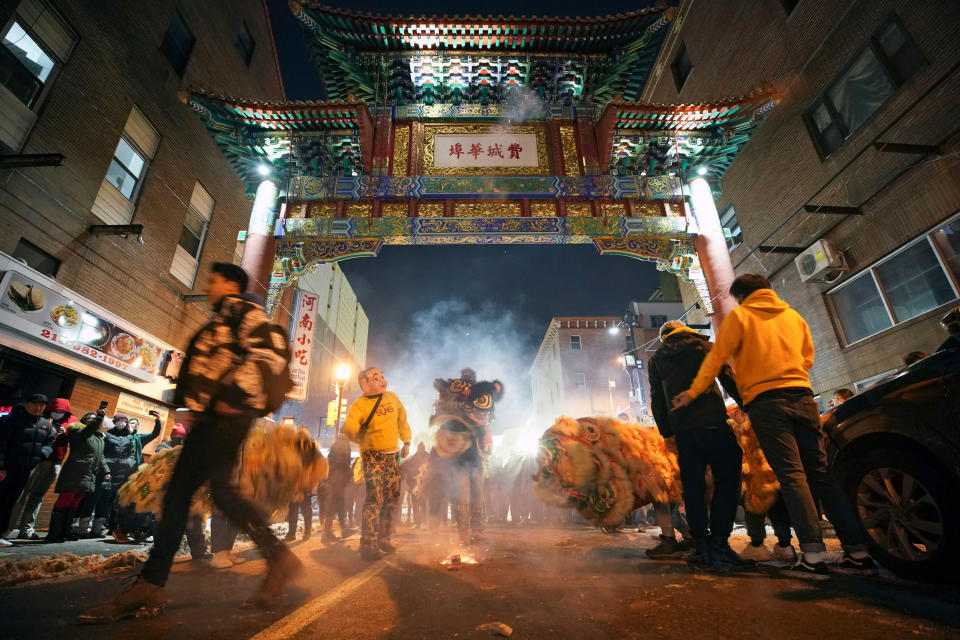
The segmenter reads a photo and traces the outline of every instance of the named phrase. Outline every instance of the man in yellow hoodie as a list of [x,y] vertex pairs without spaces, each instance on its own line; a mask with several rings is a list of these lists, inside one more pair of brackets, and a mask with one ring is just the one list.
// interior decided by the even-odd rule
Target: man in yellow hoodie
[[411,438],[411,432],[403,405],[394,393],[386,390],[387,382],[380,368],[369,368],[359,372],[358,381],[364,395],[356,400],[350,408],[343,429],[344,435],[359,445],[366,489],[366,497],[362,512],[362,527],[360,549],[361,558],[372,561],[396,550],[390,542],[393,515],[397,508],[401,490],[401,471],[398,456],[398,441],[404,442],[399,457],[408,457]]
[[702,363],[689,389],[677,395],[673,401],[674,409],[685,406],[714,385],[714,381],[725,363],[732,358],[742,400],[764,454],[780,482],[783,497],[804,555],[792,569],[794,573],[828,578],[828,569],[823,559],[824,546],[812,490],[819,498],[843,545],[844,557],[831,565],[832,569],[849,573],[874,574],[878,571],[867,553],[866,542],[858,521],[839,483],[830,472],[823,443],[818,410],[807,373],[814,361],[814,348],[811,333],[804,319],[773,291],[768,280],[761,275],[749,274],[736,278],[729,291],[739,304],[724,320],[716,334],[716,343]]

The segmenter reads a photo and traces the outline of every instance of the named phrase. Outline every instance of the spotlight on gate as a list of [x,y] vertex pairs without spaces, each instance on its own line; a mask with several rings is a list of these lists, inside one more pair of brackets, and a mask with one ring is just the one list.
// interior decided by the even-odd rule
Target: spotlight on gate
[[706,166],[699,166],[697,170],[697,174],[702,176],[707,174],[708,170]]
[[268,176],[271,172],[271,167],[264,163],[262,163],[257,166],[258,173],[262,176]]

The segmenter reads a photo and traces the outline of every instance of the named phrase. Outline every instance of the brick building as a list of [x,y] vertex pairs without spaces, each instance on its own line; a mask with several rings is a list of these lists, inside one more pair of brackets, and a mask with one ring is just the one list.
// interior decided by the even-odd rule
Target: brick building
[[[619,318],[611,317],[566,317],[552,319],[530,371],[533,393],[535,424],[546,427],[562,414],[576,418],[597,415],[615,416],[622,412],[631,413],[635,380],[624,366],[621,358],[626,350],[626,333]],[[657,331],[638,327],[631,330],[633,337],[642,344],[656,336]],[[651,353],[636,351],[636,358],[644,363]],[[643,397],[648,397],[648,389],[643,387]],[[646,383],[646,376],[640,376],[642,385]]]
[[[318,301],[308,353],[303,354],[309,364],[302,401],[289,400],[276,411],[278,416],[295,418],[295,424],[306,426],[317,438],[332,438],[336,416],[330,412],[335,411],[336,385],[335,368],[343,363],[349,367],[350,373],[343,390],[343,397],[347,404],[361,394],[356,378],[357,373],[365,368],[369,325],[368,317],[341,268],[335,263],[316,265],[311,273],[299,279],[296,288],[297,310],[291,323],[290,335],[295,336],[297,319],[302,318],[307,296],[316,296]],[[345,411],[341,411],[341,419],[346,418]]]
[[161,409],[166,430],[171,425],[173,384],[188,338],[210,318],[204,302],[193,300],[203,293],[209,263],[237,259],[239,230],[246,229],[252,206],[244,184],[183,98],[190,87],[215,86],[282,100],[283,94],[265,5],[259,1],[180,3],[164,0],[149,3],[24,0],[0,4],[0,270],[3,274],[0,314],[0,406],[8,408],[33,391],[69,398],[76,414],[95,409],[101,400],[108,400],[110,410],[142,416],[151,408]]
[[959,4],[928,1],[907,4],[889,1],[796,2],[729,2],[717,1],[682,2],[642,99],[649,101],[695,103],[730,94],[745,94],[765,84],[772,85],[779,101],[714,188],[722,224],[730,231],[731,256],[737,273],[766,274],[779,294],[808,319],[818,351],[811,376],[815,392],[826,395],[840,387],[864,387],[871,379],[900,367],[902,355],[913,350],[933,351],[945,336],[937,321],[960,298],[960,174],[957,163],[956,113],[960,46],[954,31],[960,19]]

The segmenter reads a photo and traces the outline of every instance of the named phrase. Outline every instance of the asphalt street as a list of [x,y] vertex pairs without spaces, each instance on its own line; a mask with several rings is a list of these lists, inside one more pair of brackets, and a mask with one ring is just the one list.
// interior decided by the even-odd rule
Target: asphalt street
[[[437,534],[402,526],[397,537],[400,552],[373,564],[359,560],[356,538],[328,547],[315,538],[291,546],[308,567],[302,577],[271,610],[243,610],[240,603],[255,588],[265,565],[253,548],[240,553],[249,560],[228,570],[213,570],[204,562],[178,561],[166,589],[168,604],[159,616],[127,620],[112,625],[78,626],[73,621],[78,612],[117,593],[131,573],[40,581],[0,589],[0,638],[239,638],[438,639],[494,638],[508,626],[513,638],[563,639],[570,638],[809,638],[944,638],[960,636],[960,588],[903,581],[887,574],[871,578],[836,576],[825,582],[789,577],[770,565],[736,573],[692,572],[682,560],[652,561],[643,552],[654,545],[657,529],[609,536],[585,527],[552,529],[503,526],[488,530],[485,542],[474,550],[478,564],[450,570],[439,562],[458,549],[452,527]],[[745,539],[741,533],[732,545],[739,549]]]

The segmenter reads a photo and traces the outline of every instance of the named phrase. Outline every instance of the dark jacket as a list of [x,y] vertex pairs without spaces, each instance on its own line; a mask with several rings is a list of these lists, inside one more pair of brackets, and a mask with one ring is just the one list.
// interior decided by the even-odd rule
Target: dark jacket
[[59,493],[74,492],[91,492],[96,490],[97,486],[96,480],[98,475],[102,476],[110,472],[104,454],[105,437],[99,431],[102,420],[98,415],[87,425],[77,422],[70,425],[67,429],[67,435],[69,446],[69,453],[63,465],[54,490]]
[[[663,339],[662,345],[649,361],[648,372],[651,396],[651,406],[656,423],[663,437],[672,437],[679,431],[705,427],[726,426],[727,414],[722,396],[716,384],[698,397],[689,405],[676,411],[670,411],[673,397],[688,389],[712,345],[706,337],[690,329],[677,329]],[[740,405],[741,401],[730,366],[725,364],[718,377],[727,393]]]
[[162,428],[160,421],[156,419],[154,431],[146,436],[130,432],[126,427],[122,428],[116,427],[107,431],[104,435],[105,444],[104,449],[104,455],[110,470],[111,479],[110,484],[113,489],[119,488],[139,466],[138,453],[142,451],[142,447],[160,435]]
[[937,351],[943,351],[955,349],[960,349],[960,337],[951,335],[938,347]]
[[218,401],[223,401],[232,407],[258,415],[264,415],[269,409],[269,391],[281,375],[289,379],[288,366],[290,358],[289,342],[283,329],[271,322],[257,296],[241,294],[226,297],[216,306],[214,318],[193,337],[188,347],[177,385],[176,403],[199,413],[211,407]]
[[28,413],[23,405],[17,405],[10,414],[0,419],[0,468],[9,472],[29,472],[39,461],[47,459],[52,453],[55,439],[57,433],[55,427],[46,419],[41,416],[34,416]]
[[143,463],[143,447],[147,444],[160,436],[162,432],[162,424],[159,418],[155,418],[154,428],[152,432],[146,435],[137,433],[134,441],[135,447],[136,467]]

